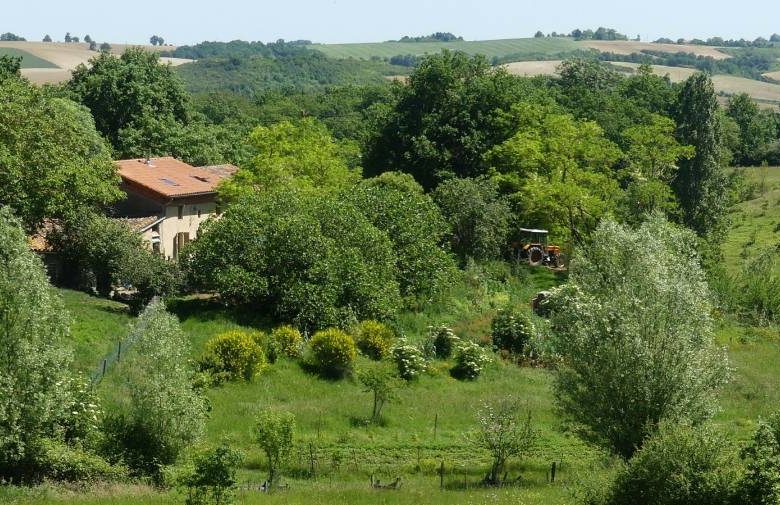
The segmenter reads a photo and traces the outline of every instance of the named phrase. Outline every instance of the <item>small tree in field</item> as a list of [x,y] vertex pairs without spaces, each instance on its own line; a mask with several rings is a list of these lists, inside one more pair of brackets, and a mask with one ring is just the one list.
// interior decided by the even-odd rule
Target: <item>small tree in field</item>
[[234,502],[234,489],[237,482],[236,475],[236,468],[243,457],[240,453],[230,448],[227,444],[223,443],[218,447],[197,457],[195,461],[195,467],[193,473],[184,479],[184,484],[187,488],[188,494],[185,501],[185,505],[227,505]]
[[370,421],[375,424],[381,420],[381,411],[385,404],[393,401],[397,398],[396,391],[401,386],[401,381],[386,369],[378,367],[371,367],[358,372],[358,377],[366,392],[373,394],[373,406]]
[[271,410],[265,410],[258,417],[255,429],[255,438],[265,453],[268,461],[268,484],[270,488],[275,485],[288,460],[293,444],[295,425],[295,419],[292,413],[286,412],[278,412]]
[[162,477],[162,466],[175,463],[181,451],[199,437],[204,428],[206,413],[206,401],[193,389],[191,378],[194,372],[190,363],[189,342],[183,332],[176,317],[167,312],[163,303],[155,300],[144,310],[129,338],[134,344],[127,359],[122,365],[121,374],[124,380],[117,397],[122,398],[106,421],[106,451],[112,459],[123,460],[136,474],[149,476],[159,482]]
[[509,458],[519,456],[527,452],[532,448],[535,441],[536,435],[532,427],[530,410],[525,416],[521,411],[520,405],[517,400],[510,397],[498,401],[492,404],[484,404],[478,414],[479,428],[474,435],[474,444],[489,451],[493,459],[489,473],[485,476],[484,483],[492,485],[497,485],[501,483],[506,472],[506,465]]
[[716,392],[728,377],[727,356],[713,344],[710,296],[695,250],[695,239],[691,233],[671,225],[657,213],[636,230],[609,221],[603,222],[592,236],[591,243],[573,263],[568,284],[556,290],[551,298],[552,315],[551,320],[557,350],[566,363],[559,371],[556,388],[558,402],[565,412],[583,427],[585,434],[624,458],[630,458],[663,420],[700,422],[710,417],[716,409]]

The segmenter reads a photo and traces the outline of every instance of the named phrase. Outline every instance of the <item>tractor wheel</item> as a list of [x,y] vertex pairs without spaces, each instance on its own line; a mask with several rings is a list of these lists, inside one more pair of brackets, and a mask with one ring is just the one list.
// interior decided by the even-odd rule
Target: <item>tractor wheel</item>
[[542,249],[538,247],[532,247],[528,252],[528,260],[530,266],[538,266],[542,264],[544,260],[545,255]]

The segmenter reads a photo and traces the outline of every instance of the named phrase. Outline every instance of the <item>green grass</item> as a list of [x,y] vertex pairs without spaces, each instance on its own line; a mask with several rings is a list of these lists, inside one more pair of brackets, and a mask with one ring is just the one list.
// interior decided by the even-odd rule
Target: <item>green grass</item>
[[74,352],[74,366],[77,370],[88,373],[93,371],[104,356],[116,347],[117,343],[128,334],[131,318],[127,306],[121,303],[107,300],[76,291],[60,289],[59,293],[65,303],[65,307],[71,315],[70,339]]
[[25,69],[30,68],[59,68],[58,66],[46,60],[36,56],[26,51],[14,48],[0,47],[0,56],[22,57],[21,68]]
[[[239,503],[308,504],[315,500],[323,503],[438,504],[563,504],[576,503],[575,495],[581,484],[607,477],[614,461],[598,449],[580,440],[560,417],[553,400],[553,374],[550,370],[525,367],[495,359],[476,382],[459,382],[448,375],[449,362],[437,361],[430,372],[401,390],[398,401],[385,406],[383,426],[367,426],[361,422],[369,413],[371,397],[354,380],[328,381],[307,373],[297,362],[283,360],[270,367],[251,383],[232,383],[208,391],[211,410],[202,447],[226,440],[246,455],[239,472]],[[449,323],[465,338],[485,340],[493,313],[508,302],[526,304],[533,293],[564,281],[565,276],[543,269],[519,269],[512,276],[506,267],[492,266],[468,269],[462,282],[455,282],[449,297],[400,315],[397,329],[416,342],[425,337],[430,324]],[[714,421],[720,432],[739,443],[750,438],[758,417],[772,413],[780,403],[780,333],[774,328],[747,328],[725,319],[718,326],[717,341],[727,347],[735,375],[721,396],[722,409]],[[531,410],[540,441],[528,457],[511,462],[510,476],[523,475],[520,485],[499,489],[486,489],[476,486],[490,464],[486,454],[468,444],[468,433],[476,426],[475,411],[483,401],[506,394],[518,395]],[[180,504],[184,499],[175,490],[160,492],[142,485],[103,485],[86,491],[60,486],[40,486],[33,488],[0,488],[0,502],[15,504]],[[297,417],[297,442],[285,491],[269,496],[251,490],[265,480],[265,459],[251,436],[256,411],[267,406],[289,410]],[[232,328],[269,328],[268,319],[233,312],[207,300],[185,299],[170,304],[193,343],[193,357],[200,356],[206,339]],[[86,335],[117,330],[130,319],[117,305],[74,292],[62,291],[68,307],[77,314],[73,340],[84,341]],[[399,475],[404,482],[400,491],[375,491],[367,486],[371,474],[387,483]],[[119,380],[120,366],[100,386],[101,395],[110,400],[112,380]],[[552,461],[563,463],[555,485],[547,483],[547,472]],[[85,361],[99,353],[82,344],[78,349]],[[440,490],[437,469],[445,461],[445,490]],[[315,476],[309,474],[313,452]],[[358,368],[369,362],[359,357]]]
[[334,58],[370,59],[372,57],[389,58],[394,56],[411,54],[416,55],[433,54],[445,49],[465,52],[471,54],[481,54],[490,58],[512,55],[526,55],[554,54],[581,49],[571,38],[522,38],[517,39],[490,40],[486,41],[431,42],[391,42],[369,43],[333,44],[315,44],[308,47],[322,52],[328,56]]
[[780,167],[735,168],[744,175],[746,182],[754,186],[753,197],[737,205],[731,212],[731,225],[726,239],[723,245],[724,259],[729,270],[733,272],[739,271],[745,260],[753,254],[769,247],[773,247],[780,244]]

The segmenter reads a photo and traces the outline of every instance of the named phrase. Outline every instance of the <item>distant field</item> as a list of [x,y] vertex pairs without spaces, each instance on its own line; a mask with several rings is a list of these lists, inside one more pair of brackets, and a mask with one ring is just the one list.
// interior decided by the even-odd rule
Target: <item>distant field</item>
[[603,52],[609,52],[626,55],[634,53],[639,53],[644,50],[648,50],[675,53],[682,52],[711,57],[715,59],[726,59],[732,57],[716,48],[709,46],[691,45],[665,44],[645,42],[625,41],[602,41],[590,40],[577,43]]
[[763,74],[763,76],[776,81],[780,81],[780,71],[773,71],[775,72],[770,72]]
[[[780,105],[780,84],[774,84],[741,77],[726,75],[714,75],[713,80],[716,91],[723,94],[730,95],[741,93],[747,93],[762,106],[773,107]],[[562,62],[557,60],[549,61],[529,61],[515,62],[504,65],[511,74],[523,76],[548,75],[555,75],[557,66]],[[697,70],[689,68],[654,65],[653,70],[656,75],[668,75],[673,82],[680,82],[694,74]],[[611,62],[610,65],[617,70],[629,73],[636,71],[640,64],[624,62]],[[777,78],[780,80],[780,74]]]
[[0,47],[0,56],[22,57],[21,66],[23,69],[30,68],[57,68],[57,66],[49,61],[36,56],[26,51],[20,49],[4,47]]
[[398,55],[412,54],[417,55],[434,54],[446,49],[461,51],[471,54],[482,54],[488,57],[500,57],[512,54],[552,54],[569,51],[573,51],[582,48],[576,42],[567,38],[522,38],[520,39],[510,39],[481,41],[401,43],[397,42],[334,44],[315,44],[308,47],[322,52],[329,57],[342,58],[369,59],[373,56],[387,58]]
[[[22,69],[22,74],[33,82],[38,84],[59,82],[69,79],[72,71],[80,64],[85,64],[99,53],[89,50],[89,45],[84,43],[69,43],[15,42],[0,42],[0,55],[7,54],[23,56]],[[123,44],[111,44],[113,53],[118,55],[123,53],[127,48],[134,46]],[[175,58],[160,58],[164,62],[169,62],[174,66],[190,62],[190,60]],[[161,47],[149,46],[141,46],[148,50],[160,51],[176,49],[171,46]]]

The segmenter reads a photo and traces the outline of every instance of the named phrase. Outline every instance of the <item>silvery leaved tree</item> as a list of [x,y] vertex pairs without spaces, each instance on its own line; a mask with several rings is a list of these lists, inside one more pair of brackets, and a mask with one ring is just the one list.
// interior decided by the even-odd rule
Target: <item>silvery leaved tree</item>
[[610,221],[602,222],[572,266],[568,283],[557,290],[551,300],[552,313],[551,322],[564,363],[558,374],[556,392],[559,405],[591,437],[617,454],[629,459],[664,419],[699,422],[711,416],[716,408],[716,391],[727,381],[728,367],[725,351],[714,346],[709,291],[696,253],[694,235],[669,223],[656,213],[636,230]]
[[71,357],[61,342],[68,332],[67,315],[61,302],[49,285],[43,265],[36,255],[31,252],[20,223],[8,207],[0,207],[0,479],[23,480],[35,472],[35,461],[44,438],[53,437],[65,427],[60,426],[72,402],[72,379],[69,372]]

